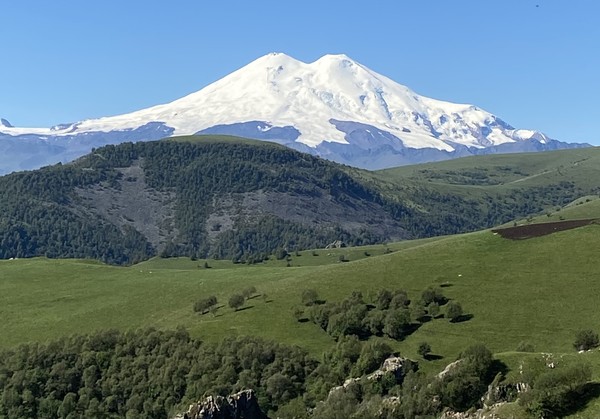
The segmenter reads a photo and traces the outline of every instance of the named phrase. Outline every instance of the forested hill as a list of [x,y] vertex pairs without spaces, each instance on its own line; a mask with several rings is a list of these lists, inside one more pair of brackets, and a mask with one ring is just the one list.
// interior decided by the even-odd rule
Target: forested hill
[[383,199],[375,189],[364,185],[338,165],[273,144],[220,137],[207,137],[199,141],[193,138],[102,147],[72,164],[47,167],[36,171],[16,173],[0,178],[0,257],[5,258],[45,255],[49,257],[90,257],[117,264],[133,263],[156,254],[167,256],[179,255],[258,260],[277,249],[297,249],[324,246],[336,240],[349,244],[371,243],[412,236],[406,229],[411,212],[400,204]]
[[[507,201],[501,193],[472,195],[430,187],[428,181],[393,179],[333,163],[273,144],[230,137],[202,136],[103,147],[73,163],[0,177],[0,258],[39,256],[93,258],[115,264],[131,264],[154,255],[227,258],[243,262],[257,262],[276,251],[280,255],[296,250],[323,246],[338,240],[350,245],[464,232],[494,225],[531,210],[530,206],[495,205]],[[584,194],[574,183],[564,183],[550,190],[549,204],[555,205]],[[526,200],[517,194],[515,199]]]

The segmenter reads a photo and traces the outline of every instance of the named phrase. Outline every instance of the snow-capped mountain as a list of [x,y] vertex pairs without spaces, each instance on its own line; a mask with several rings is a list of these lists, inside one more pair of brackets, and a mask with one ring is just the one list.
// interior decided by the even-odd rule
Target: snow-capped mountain
[[475,106],[446,102],[424,97],[352,60],[344,55],[326,55],[312,63],[305,63],[281,53],[273,53],[262,57],[199,91],[172,102],[127,114],[38,129],[13,127],[6,119],[0,120],[0,173],[33,168],[52,163],[69,161],[88,152],[94,147],[128,141],[153,140],[169,136],[202,133],[228,134],[273,141],[336,161],[360,167],[375,169],[425,161],[440,160],[472,154],[545,150],[578,146],[553,140],[536,131],[515,129],[497,117]]

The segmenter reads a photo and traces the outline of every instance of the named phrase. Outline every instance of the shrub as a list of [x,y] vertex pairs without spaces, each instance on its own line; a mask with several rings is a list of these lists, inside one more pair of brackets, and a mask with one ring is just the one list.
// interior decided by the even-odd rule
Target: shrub
[[210,297],[197,301],[194,304],[194,312],[199,312],[202,314],[204,314],[211,310],[212,307],[216,306],[217,302],[217,298],[214,296],[210,296]]
[[516,351],[521,352],[533,352],[535,351],[534,347],[531,343],[524,341],[523,341],[519,343],[516,349]]
[[257,292],[256,288],[253,286],[252,286],[245,288],[242,292],[242,296],[246,299],[248,299]]
[[235,310],[236,311],[244,304],[245,300],[244,296],[240,294],[233,294],[229,299],[229,306]]
[[302,293],[302,303],[307,306],[311,306],[316,304],[318,300],[318,293],[313,289],[304,289]]
[[598,347],[600,343],[599,337],[597,333],[591,330],[587,329],[588,330],[582,330],[577,333],[575,339],[574,345],[575,349],[579,351],[584,350],[589,350],[593,348]]
[[461,304],[455,301],[451,301],[448,305],[446,311],[446,315],[450,320],[451,322],[455,322],[459,320],[463,314],[463,310]]
[[418,347],[417,352],[418,354],[424,358],[426,358],[431,352],[431,346],[426,342],[421,342]]

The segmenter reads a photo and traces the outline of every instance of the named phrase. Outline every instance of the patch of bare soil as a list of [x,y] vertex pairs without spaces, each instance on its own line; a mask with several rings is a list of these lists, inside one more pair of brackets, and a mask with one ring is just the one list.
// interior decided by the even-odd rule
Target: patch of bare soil
[[498,234],[505,239],[518,240],[532,238],[551,234],[556,232],[568,230],[600,222],[600,219],[583,219],[579,220],[574,220],[564,221],[533,224],[511,227],[492,230],[492,232]]

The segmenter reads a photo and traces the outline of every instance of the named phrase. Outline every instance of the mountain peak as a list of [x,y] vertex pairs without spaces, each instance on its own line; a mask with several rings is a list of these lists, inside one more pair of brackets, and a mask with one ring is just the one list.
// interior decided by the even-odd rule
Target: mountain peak
[[325,54],[317,60],[315,61],[318,62],[337,62],[341,63],[348,62],[354,64],[358,64],[357,62],[347,55],[345,54]]
[[300,64],[298,63],[305,64],[300,61],[284,53],[278,52],[271,52],[255,60],[243,68],[245,68],[254,64],[266,64],[269,66],[273,66],[284,65],[292,63],[295,64]]
[[[520,144],[536,151],[543,146],[558,148],[557,142],[535,131],[517,130],[494,115],[476,106],[448,102],[420,96],[409,88],[374,71],[344,54],[327,54],[308,64],[280,52],[272,51],[200,90],[172,102],[126,114],[59,125],[49,129],[11,128],[7,120],[0,122],[0,140],[2,133],[16,141],[17,136],[27,134],[39,139],[41,148],[51,142],[62,148],[64,144],[73,143],[73,151],[61,160],[66,161],[82,154],[92,138],[96,143],[146,140],[201,133],[235,135],[278,142],[297,149],[355,166],[373,168],[389,167],[410,162],[444,159],[483,152],[521,151]],[[1,155],[5,162],[14,163],[10,155]],[[58,161],[54,156],[43,163]],[[407,157],[412,149],[416,157]]]

